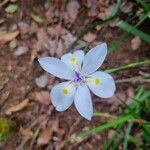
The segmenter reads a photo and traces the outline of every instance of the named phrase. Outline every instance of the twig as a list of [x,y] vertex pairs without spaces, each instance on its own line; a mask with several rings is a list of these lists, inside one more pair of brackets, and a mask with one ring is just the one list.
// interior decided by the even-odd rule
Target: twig
[[148,77],[148,79],[141,76],[137,76],[135,77],[127,78],[121,79],[114,81],[117,83],[121,83],[132,82],[136,83],[135,82],[145,83],[143,82],[148,82],[149,84],[150,80]]

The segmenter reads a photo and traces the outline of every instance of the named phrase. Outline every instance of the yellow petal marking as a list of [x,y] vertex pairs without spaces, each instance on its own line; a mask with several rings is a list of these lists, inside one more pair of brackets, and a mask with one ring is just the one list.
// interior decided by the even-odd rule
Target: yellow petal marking
[[95,84],[98,85],[102,82],[101,81],[99,78],[96,78],[94,81]]
[[69,90],[66,88],[63,89],[63,94],[66,95],[69,93]]
[[72,63],[76,63],[77,62],[77,58],[76,57],[72,57],[68,60]]

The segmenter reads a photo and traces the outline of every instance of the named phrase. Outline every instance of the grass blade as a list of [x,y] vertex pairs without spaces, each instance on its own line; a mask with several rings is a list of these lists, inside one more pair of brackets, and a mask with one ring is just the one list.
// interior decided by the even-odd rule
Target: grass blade
[[125,30],[125,31],[130,33],[141,38],[143,41],[150,43],[150,35],[149,35],[145,33],[140,30],[139,31],[136,27],[129,24],[127,22],[121,21],[121,22],[117,24],[119,25],[117,25],[120,29]]
[[131,131],[132,127],[134,123],[133,122],[129,122],[125,135],[124,140],[123,146],[123,150],[128,150],[128,137]]
[[[130,30],[128,34],[128,32],[126,32],[117,38],[108,48],[108,52],[110,53],[111,52],[118,47],[125,41],[131,31]],[[139,20],[135,26],[136,27],[137,27],[142,24],[149,15],[150,14],[147,14],[145,15]]]
[[117,0],[117,3],[114,7],[112,11],[112,16],[117,15],[115,14],[119,13],[120,7],[123,1],[124,0]]
[[131,115],[127,115],[125,116],[121,116],[119,117],[113,121],[109,123],[107,123],[103,125],[101,125],[95,128],[93,128],[87,131],[83,132],[82,132],[76,137],[83,137],[96,134],[97,133],[105,130],[109,128],[111,128],[124,123],[128,121],[128,120],[133,118],[133,116]]
[[[119,135],[123,126],[122,124],[120,125],[116,128],[115,132],[110,139],[108,139],[106,143],[103,145],[102,150],[108,150],[111,145],[112,144],[113,144],[114,139],[115,139],[118,137],[118,133]],[[116,143],[116,145],[117,145],[117,144]]]
[[139,2],[142,6],[145,11],[149,12],[150,10],[150,6],[147,2],[147,5],[144,0],[139,0]]

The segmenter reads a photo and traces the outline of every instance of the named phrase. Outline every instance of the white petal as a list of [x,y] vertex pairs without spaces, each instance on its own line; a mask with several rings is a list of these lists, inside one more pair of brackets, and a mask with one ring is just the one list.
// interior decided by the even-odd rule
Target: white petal
[[100,67],[104,60],[106,56],[107,52],[107,47],[106,43],[102,43],[104,44],[101,44],[91,49],[85,56],[83,62],[82,72],[88,75],[94,72]]
[[[62,61],[72,69],[76,68],[77,66],[79,70],[81,67],[82,62],[84,57],[84,52],[81,50],[77,50],[79,51],[75,51],[73,54],[71,53],[66,54],[61,57],[61,61]],[[73,60],[75,61],[72,61]]]
[[44,57],[46,58],[42,58],[38,59],[39,62],[42,68],[46,71],[55,76],[59,78],[71,80],[73,77],[73,72],[65,63],[58,59],[53,57]]
[[61,83],[55,86],[51,91],[51,99],[52,103],[56,108],[57,111],[63,111],[69,108],[73,102],[73,101],[75,97],[75,93],[76,89],[74,85],[73,85],[69,82],[65,82]]
[[81,115],[82,116],[87,119],[90,120],[91,120],[91,118],[93,114],[93,107],[91,97],[90,92],[87,86],[85,85],[80,85],[77,89],[75,96],[75,99],[74,103],[75,101],[75,106],[78,111]]
[[96,95],[103,98],[108,98],[114,95],[114,93],[116,89],[115,83],[114,80],[111,75],[108,74],[100,71],[98,71],[94,73],[89,76],[88,82],[87,84],[92,92]]

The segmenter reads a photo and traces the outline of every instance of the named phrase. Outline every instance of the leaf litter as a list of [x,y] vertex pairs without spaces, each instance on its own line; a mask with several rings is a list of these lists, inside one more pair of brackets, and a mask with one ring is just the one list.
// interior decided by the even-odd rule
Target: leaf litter
[[[99,120],[95,117],[92,124],[82,120],[74,110],[74,108],[69,109],[67,112],[63,113],[56,112],[51,104],[49,93],[49,90],[59,81],[42,71],[37,62],[37,57],[54,56],[59,57],[66,52],[69,47],[77,38],[80,33],[96,19],[104,20],[110,17],[113,9],[116,3],[101,0],[97,1],[94,0],[90,1],[88,0],[83,2],[72,0],[74,1],[68,1],[68,3],[65,7],[65,1],[61,0],[53,1],[29,2],[22,2],[15,0],[5,0],[4,2],[0,2],[0,8],[2,8],[2,19],[0,19],[0,45],[1,49],[0,54],[1,59],[0,70],[1,77],[6,78],[6,83],[1,86],[0,91],[4,97],[3,96],[0,114],[15,118],[20,126],[19,134],[21,134],[21,137],[12,138],[12,142],[6,144],[4,150],[17,145],[18,148],[24,148],[39,149],[39,147],[45,149],[51,149],[52,147],[56,149],[71,149],[72,147],[76,149],[86,149],[90,147],[95,150],[98,145],[104,144],[103,142],[108,135],[107,133],[100,134],[99,137],[88,138],[78,143],[70,144],[65,142],[69,134],[79,133],[82,129],[104,123],[103,119]],[[129,38],[125,44],[108,56],[105,66],[111,67],[134,61],[139,59],[143,59],[148,47],[140,41],[139,37]],[[96,44],[105,41],[110,43],[116,39],[120,34],[116,27],[117,22],[119,22],[119,18],[105,26],[95,26],[97,27],[84,35],[83,39],[77,42],[75,49],[79,49],[83,46],[86,50],[88,46],[92,47]],[[138,82],[131,82],[131,86],[127,88],[127,83],[118,84],[119,89],[115,97],[113,97],[105,104],[98,99],[94,98],[97,105],[95,110],[100,112],[121,113],[122,109],[121,108],[122,104],[120,100],[128,104],[131,102],[134,95],[134,87]],[[124,13],[131,12],[135,4],[126,1],[121,5],[121,9]],[[20,7],[12,14],[5,12],[5,8],[6,8],[10,2]],[[116,79],[130,77],[139,72],[135,70],[135,71],[129,73],[127,72],[115,76]],[[147,73],[147,70],[142,68],[142,72]],[[138,10],[141,17],[142,11]],[[110,129],[109,136],[112,134]],[[138,52],[135,55],[134,51]],[[36,137],[34,134],[37,132]],[[133,49],[130,51],[127,49]]]

